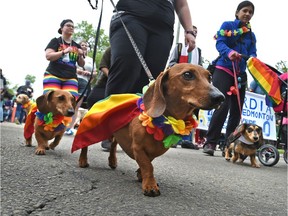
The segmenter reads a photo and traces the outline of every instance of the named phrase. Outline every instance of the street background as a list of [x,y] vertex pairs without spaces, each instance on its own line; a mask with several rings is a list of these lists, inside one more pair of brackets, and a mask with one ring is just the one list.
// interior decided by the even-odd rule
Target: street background
[[227,216],[238,215],[248,216],[259,215],[264,216],[268,215],[287,216],[287,167],[281,155],[279,163],[272,167],[266,167],[262,165],[259,169],[250,167],[250,160],[246,160],[243,165],[226,162],[218,150],[214,157],[204,155],[201,150],[183,149],[179,147],[170,149],[167,153],[157,158],[153,162],[155,176],[160,187],[161,193],[159,197],[147,197],[142,194],[141,185],[137,180],[136,175],[137,163],[131,159],[118,147],[117,151],[118,163],[116,170],[111,170],[108,164],[108,153],[102,151],[101,145],[97,144],[89,147],[88,158],[90,167],[85,169],[78,167],[78,159],[80,151],[71,154],[71,148],[73,137],[64,136],[56,150],[48,150],[45,156],[38,156],[34,154],[36,143],[34,138],[32,147],[24,147],[23,126],[12,123],[1,123],[1,215],[31,215],[52,216],[56,215],[83,216],[98,215],[102,216],[116,215],[120,216],[133,215],[153,216],[188,215],[204,216],[215,215]]

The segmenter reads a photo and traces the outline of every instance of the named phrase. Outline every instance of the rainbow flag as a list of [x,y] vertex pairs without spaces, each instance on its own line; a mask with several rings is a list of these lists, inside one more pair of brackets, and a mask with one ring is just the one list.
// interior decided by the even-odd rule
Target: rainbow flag
[[111,137],[113,133],[123,127],[127,124],[134,118],[140,114],[140,110],[137,106],[137,100],[142,96],[139,94],[116,94],[108,97],[94,104],[92,108],[88,111],[82,120],[80,124],[76,134],[73,142],[71,151],[72,153],[77,150],[88,146]]
[[24,135],[25,139],[27,139],[31,138],[34,132],[34,124],[36,115],[35,114],[37,111],[37,105],[35,102],[31,104],[31,109],[27,115],[24,127]]
[[258,59],[254,57],[250,57],[247,62],[247,66],[250,73],[254,79],[261,88],[266,94],[266,95],[270,100],[273,104],[273,106],[279,105],[281,102],[280,84],[280,80],[278,79],[278,75],[265,64]]

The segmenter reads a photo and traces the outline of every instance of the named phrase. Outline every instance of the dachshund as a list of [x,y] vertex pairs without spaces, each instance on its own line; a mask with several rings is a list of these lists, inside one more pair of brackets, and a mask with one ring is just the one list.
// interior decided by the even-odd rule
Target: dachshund
[[[187,63],[176,64],[172,67],[160,73],[154,83],[149,86],[143,97],[143,102],[147,116],[154,119],[163,116],[172,117],[176,120],[185,120],[191,118],[195,109],[200,109],[209,110],[214,108],[218,108],[225,98],[223,94],[215,87],[211,83],[211,75],[207,70],[200,66]],[[108,159],[109,165],[113,170],[117,167],[116,148],[118,143],[126,154],[137,162],[138,166],[137,175],[139,182],[142,182],[142,190],[144,195],[152,197],[159,196],[160,192],[158,185],[154,176],[152,163],[153,159],[165,153],[170,148],[164,147],[164,140],[156,140],[155,135],[147,132],[147,128],[140,119],[140,115],[135,117],[126,125],[113,133],[113,141],[111,145],[110,154]],[[79,159],[79,166],[83,168],[89,166],[87,156],[88,147],[82,147]]]
[[25,94],[19,94],[18,96],[17,94],[16,100],[15,98],[16,103],[21,104],[23,108],[26,113],[26,115],[31,111],[34,101],[33,103],[31,99],[30,101],[30,98]]
[[[24,134],[26,141],[26,146],[31,146],[33,132],[35,132],[35,136],[37,143],[37,147],[35,153],[37,155],[46,155],[45,150],[52,149],[54,150],[59,143],[65,131],[66,126],[71,122],[71,117],[75,114],[76,101],[75,97],[71,93],[67,91],[61,90],[52,90],[41,96],[36,99],[36,107],[35,111],[29,114],[28,120],[32,119],[31,122],[33,125],[32,129],[35,129],[29,135],[25,136],[25,132],[24,130]],[[53,142],[48,145],[48,141],[53,139],[54,138]],[[29,130],[29,126],[26,127],[26,122],[24,128],[24,129]],[[33,117],[30,116],[33,115]]]
[[[239,125],[236,129],[228,138],[227,147],[226,145],[225,152],[225,159],[228,161],[232,160],[234,164],[238,159],[239,162],[243,162],[246,158],[248,156],[250,156],[251,166],[257,168],[261,167],[260,166],[256,161],[256,152],[259,147],[263,144],[263,137],[262,128],[259,126],[255,124],[244,123]],[[232,159],[231,158],[232,155]]]

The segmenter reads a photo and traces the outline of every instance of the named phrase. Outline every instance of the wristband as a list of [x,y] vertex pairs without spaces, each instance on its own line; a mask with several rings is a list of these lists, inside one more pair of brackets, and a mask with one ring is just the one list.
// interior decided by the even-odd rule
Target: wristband
[[190,34],[194,36],[196,39],[196,37],[193,31],[185,31],[186,34]]
[[63,49],[62,52],[62,56],[66,55],[65,54]]

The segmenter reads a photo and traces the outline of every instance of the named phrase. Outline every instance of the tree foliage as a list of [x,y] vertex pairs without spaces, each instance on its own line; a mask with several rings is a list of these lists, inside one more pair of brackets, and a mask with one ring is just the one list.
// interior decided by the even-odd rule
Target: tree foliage
[[288,72],[288,68],[287,63],[286,61],[282,61],[282,60],[278,62],[277,61],[276,65],[275,65],[277,70],[286,73],[284,72]]
[[[88,23],[87,21],[82,21],[81,23],[77,23],[75,27],[75,30],[74,37],[77,42],[85,41],[89,44],[89,49],[88,56],[93,57],[93,53],[95,44],[95,39],[97,31],[97,28],[94,29],[93,25]],[[98,42],[97,47],[96,59],[95,60],[97,66],[99,66],[100,61],[104,52],[110,45],[109,41],[109,37],[105,34],[103,29],[100,29]]]

